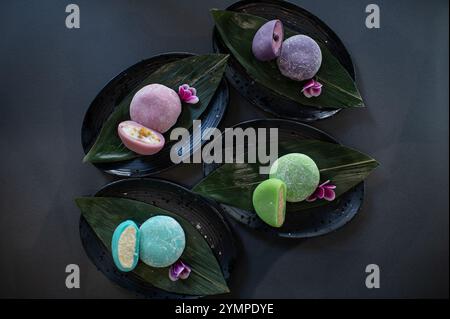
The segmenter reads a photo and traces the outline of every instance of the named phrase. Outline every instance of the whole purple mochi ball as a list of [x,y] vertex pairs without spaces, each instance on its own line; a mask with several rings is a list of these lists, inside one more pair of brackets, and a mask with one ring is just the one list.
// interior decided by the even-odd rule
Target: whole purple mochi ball
[[254,55],[258,60],[263,61],[268,61],[274,59],[279,56],[282,43],[283,43],[284,34],[282,22],[279,20],[271,20],[260,27],[256,33],[253,39],[252,46],[252,51]]
[[130,116],[132,120],[148,128],[164,133],[170,129],[176,123],[181,111],[181,102],[177,93],[172,89],[160,84],[150,84],[139,90],[134,96],[130,104]]
[[294,80],[301,81],[313,78],[316,74],[321,66],[322,58],[321,49],[315,40],[305,35],[297,35],[289,38],[283,42],[280,55],[277,61],[280,72],[287,77]]

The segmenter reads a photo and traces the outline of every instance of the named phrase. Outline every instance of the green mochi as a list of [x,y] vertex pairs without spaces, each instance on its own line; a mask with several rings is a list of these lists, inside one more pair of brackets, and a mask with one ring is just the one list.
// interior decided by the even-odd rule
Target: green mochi
[[286,186],[284,182],[275,178],[271,178],[260,183],[253,192],[253,205],[257,214],[264,222],[273,227],[280,227],[283,225],[285,217],[286,197]]
[[149,266],[158,268],[170,266],[180,258],[184,250],[186,242],[184,230],[178,222],[172,217],[162,215],[158,215],[150,218],[141,225],[140,230],[140,259]]
[[281,157],[275,161],[270,170],[270,178],[277,178],[281,180],[286,184],[287,190],[287,195],[286,197],[288,202],[299,202],[308,198],[316,189],[320,181],[320,173],[318,168],[314,161],[309,156],[299,153],[291,153]]

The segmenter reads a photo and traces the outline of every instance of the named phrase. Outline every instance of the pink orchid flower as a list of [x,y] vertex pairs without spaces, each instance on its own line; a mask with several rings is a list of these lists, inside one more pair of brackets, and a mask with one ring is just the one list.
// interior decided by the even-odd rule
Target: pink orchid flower
[[178,94],[182,102],[188,103],[191,104],[195,104],[199,102],[199,98],[196,95],[196,90],[194,87],[190,87],[188,84],[184,84],[180,86],[179,87]]
[[328,201],[332,201],[336,198],[335,192],[336,186],[331,184],[330,185],[330,180],[328,180],[323,183],[319,185],[312,195],[309,196],[306,201],[309,202],[313,202],[318,199],[324,199]]
[[314,80],[315,79],[310,79],[305,85],[301,91],[307,98],[316,97],[317,97],[321,94],[323,85],[319,82]]
[[183,280],[188,278],[191,272],[191,268],[180,260],[179,260],[170,266],[169,271],[169,276],[170,280],[175,281],[179,280],[177,279],[181,279]]

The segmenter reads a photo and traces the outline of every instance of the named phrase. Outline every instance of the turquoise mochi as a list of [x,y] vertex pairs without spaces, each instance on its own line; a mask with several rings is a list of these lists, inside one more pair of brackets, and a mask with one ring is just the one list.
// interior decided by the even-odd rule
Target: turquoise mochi
[[140,255],[141,261],[152,267],[160,268],[169,266],[176,262],[181,256],[185,248],[186,240],[184,231],[180,224],[172,217],[162,215],[158,215],[150,218],[141,225],[140,230]]
[[130,220],[126,220],[117,226],[113,234],[111,245],[111,249],[113,258],[115,264],[118,269],[124,272],[128,272],[133,270],[136,266],[139,260],[139,256],[140,234],[138,226],[134,222]]

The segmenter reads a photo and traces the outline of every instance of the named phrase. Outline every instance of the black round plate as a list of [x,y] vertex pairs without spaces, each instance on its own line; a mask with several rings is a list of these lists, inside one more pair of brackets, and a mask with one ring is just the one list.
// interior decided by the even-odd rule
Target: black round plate
[[[134,65],[122,72],[109,82],[99,93],[91,104],[85,115],[82,127],[82,143],[85,154],[87,153],[94,143],[104,123],[120,101],[133,90],[149,75],[163,65],[193,55],[190,53],[168,53],[149,58]],[[170,158],[170,150],[172,143],[166,143],[163,149],[157,154],[150,156],[145,156],[126,161],[106,163],[94,163],[96,167],[110,174],[122,176],[139,177],[147,176],[158,173],[175,165]],[[227,82],[223,79],[204,113],[199,118],[202,122],[202,128],[213,127],[217,127],[222,119],[229,101],[229,92]],[[188,150],[190,155],[204,142],[194,136],[192,144],[188,142],[183,146],[183,150]]]
[[[317,17],[304,9],[285,1],[269,0],[261,1],[241,1],[234,4],[227,8],[227,10],[250,14],[262,17],[270,20],[275,19],[280,19],[286,27],[303,34],[306,34],[319,41],[326,44],[330,51],[334,53],[336,57],[354,79],[355,75],[353,64],[350,55],[337,35],[322,21]],[[284,97],[253,80],[242,65],[231,55],[228,61],[229,66],[226,71],[226,78],[249,102],[278,117],[308,122],[327,118],[337,113],[341,109],[320,109],[308,106],[300,105],[298,103]],[[215,52],[230,53],[230,52],[223,42],[216,28],[214,28],[213,35],[213,48]]]
[[[341,227],[352,219],[358,212],[362,204],[364,196],[364,182],[361,182],[349,191],[339,197],[339,201],[332,202],[327,205],[290,214],[286,211],[286,219],[284,225],[280,228],[276,228],[270,227],[266,224],[257,216],[255,212],[241,209],[224,204],[220,204],[224,211],[238,221],[251,227],[277,236],[291,238],[308,238],[326,234]],[[289,137],[291,140],[294,136],[299,139],[314,139],[332,143],[339,143],[333,138],[324,132],[305,124],[287,120],[279,119],[261,119],[242,122],[233,127],[240,127],[244,130],[249,127],[256,128],[278,128],[278,136],[279,140]],[[221,164],[203,164],[203,170],[205,178]]]
[[[227,223],[222,216],[221,209],[218,205],[201,197],[178,185],[170,182],[158,179],[142,179],[134,178],[114,182],[107,185],[97,192],[94,196],[101,197],[117,197],[138,200],[176,213],[187,220],[198,229],[208,242],[220,265],[225,279],[229,281],[233,263],[236,256],[236,248],[233,235]],[[83,246],[90,259],[105,276],[122,287],[134,292],[139,296],[150,298],[177,298],[181,299],[198,298],[202,296],[181,295],[164,291],[147,283],[131,272],[125,273],[118,270],[114,264],[111,254],[96,235],[85,219],[80,217],[80,235]]]

